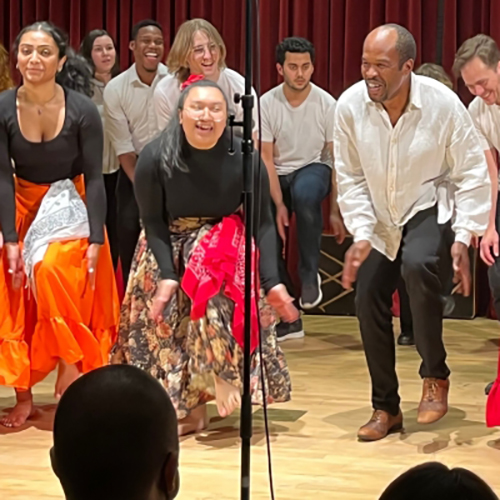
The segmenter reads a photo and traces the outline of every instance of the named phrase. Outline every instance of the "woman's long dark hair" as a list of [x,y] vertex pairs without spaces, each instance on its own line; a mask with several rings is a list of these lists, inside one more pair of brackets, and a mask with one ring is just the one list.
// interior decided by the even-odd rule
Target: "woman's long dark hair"
[[62,69],[56,76],[56,82],[62,86],[76,91],[91,97],[93,93],[91,84],[92,72],[86,60],[75,52],[69,45],[68,37],[66,33],[51,23],[46,21],[40,21],[32,24],[23,28],[18,35],[13,45],[13,51],[17,54],[20,41],[23,35],[31,31],[43,31],[52,37],[58,48],[60,60],[66,55],[67,59]]
[[207,80],[200,80],[189,85],[182,91],[175,111],[162,134],[160,144],[160,166],[167,176],[171,178],[174,168],[184,172],[189,172],[183,153],[186,142],[185,134],[182,126],[180,122],[179,113],[183,108],[187,97],[192,89],[198,87],[211,87],[219,90],[223,96],[226,103],[228,116],[230,112],[228,100],[224,93],[217,83]]
[[[96,29],[89,32],[84,38],[81,44],[80,49],[80,53],[85,59],[90,66],[94,75],[95,71],[95,65],[92,56],[92,51],[95,39],[104,36],[108,36],[112,41],[116,52],[116,45],[115,41],[107,31],[102,29]],[[115,63],[111,70],[111,77],[117,76],[120,72],[118,53],[116,56]]]

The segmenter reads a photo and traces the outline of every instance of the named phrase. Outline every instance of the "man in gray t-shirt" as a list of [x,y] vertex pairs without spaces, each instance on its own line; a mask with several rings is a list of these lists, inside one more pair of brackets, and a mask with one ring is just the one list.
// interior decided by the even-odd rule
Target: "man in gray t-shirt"
[[[295,213],[297,228],[300,261],[299,266],[299,276],[301,281],[300,306],[304,309],[313,309],[322,301],[321,278],[318,272],[321,237],[323,225],[322,214],[322,201],[332,192],[333,215],[332,222],[334,233],[339,241],[344,240],[345,232],[336,199],[336,189],[332,181],[333,153],[333,126],[336,101],[333,97],[310,81],[314,70],[314,46],[302,37],[285,38],[277,47],[277,69],[285,82],[269,91],[261,97],[262,127],[262,157],[269,173],[271,192],[278,231],[281,238],[279,248],[280,276],[293,297],[293,289],[282,254],[286,236],[286,231],[291,213]],[[280,322],[277,331],[278,340],[304,337],[301,319],[291,324]]]

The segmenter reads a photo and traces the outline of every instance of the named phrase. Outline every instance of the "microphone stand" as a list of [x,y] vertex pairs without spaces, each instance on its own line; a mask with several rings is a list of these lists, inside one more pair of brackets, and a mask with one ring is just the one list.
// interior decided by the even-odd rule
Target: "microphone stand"
[[251,316],[252,294],[251,274],[252,270],[252,241],[254,230],[253,212],[254,198],[253,186],[254,182],[254,164],[253,159],[254,151],[252,133],[253,126],[252,119],[252,110],[254,106],[254,97],[252,93],[252,8],[252,0],[246,0],[246,39],[245,62],[245,92],[244,96],[235,95],[235,103],[241,103],[243,110],[243,122],[236,122],[232,115],[229,120],[231,131],[233,126],[243,126],[242,152],[243,160],[244,179],[243,198],[245,225],[245,294],[244,335],[243,390],[240,423],[240,436],[242,440],[241,455],[241,500],[250,500],[250,466],[252,427],[252,408],[250,388],[251,353],[250,349],[251,333]]

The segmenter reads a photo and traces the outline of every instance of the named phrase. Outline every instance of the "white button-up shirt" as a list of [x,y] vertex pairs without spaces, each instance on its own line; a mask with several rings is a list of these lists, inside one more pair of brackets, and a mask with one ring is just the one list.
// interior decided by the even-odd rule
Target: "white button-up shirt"
[[408,106],[393,128],[385,107],[370,100],[364,80],[355,84],[344,93],[337,102],[334,130],[334,146],[340,208],[347,228],[356,241],[369,240],[374,248],[392,260],[396,258],[400,247],[403,227],[417,213],[438,204],[438,212],[448,210],[441,202],[438,192],[440,185],[447,182],[454,191],[455,215],[452,226],[457,240],[469,245],[472,235],[482,235],[486,229],[491,202],[491,188],[485,156],[479,142],[479,138],[469,114],[454,92],[432,79],[412,74],[410,96]]
[[482,148],[485,150],[495,149],[500,152],[500,106],[497,104],[487,105],[481,97],[477,97],[469,104],[469,112],[471,115],[479,135]]
[[155,78],[150,86],[143,83],[138,76],[135,63],[127,70],[111,80],[106,86],[104,92],[104,102],[105,118],[104,125],[107,133],[111,139],[117,156],[132,152],[139,154],[147,143],[151,142],[158,134],[157,116],[154,101],[154,92],[157,85],[162,78],[168,74],[166,66],[160,63]]

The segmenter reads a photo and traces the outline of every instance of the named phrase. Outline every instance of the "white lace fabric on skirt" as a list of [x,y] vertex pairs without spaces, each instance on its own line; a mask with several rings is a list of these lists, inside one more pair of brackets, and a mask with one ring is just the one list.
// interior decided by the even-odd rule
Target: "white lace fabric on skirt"
[[43,199],[34,221],[26,233],[23,250],[23,257],[26,274],[31,285],[32,291],[36,293],[33,273],[35,265],[42,261],[50,243],[88,238],[90,234],[87,209],[73,182],[69,178],[52,184]]

